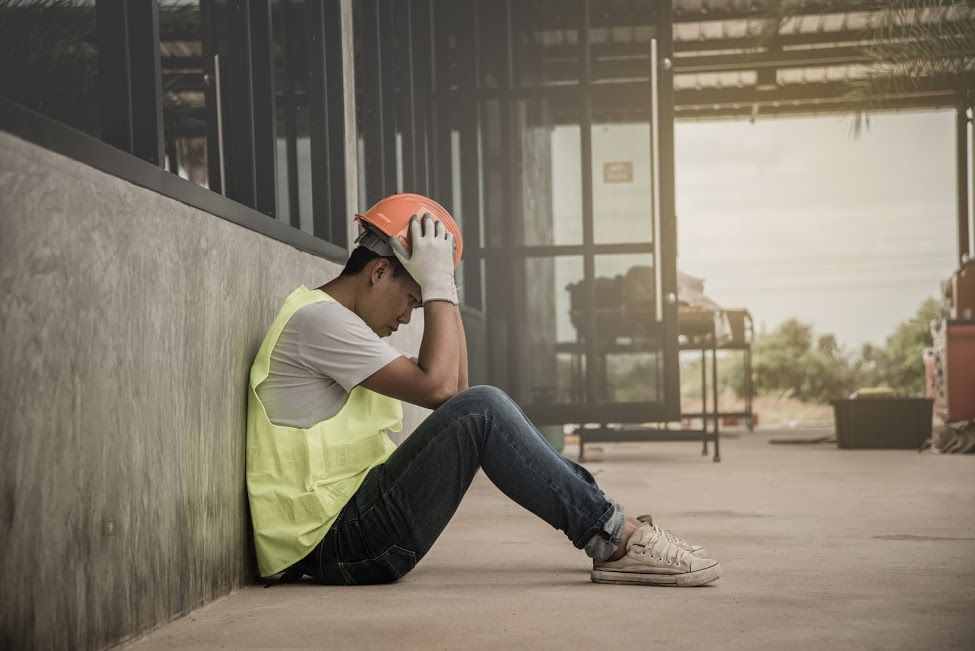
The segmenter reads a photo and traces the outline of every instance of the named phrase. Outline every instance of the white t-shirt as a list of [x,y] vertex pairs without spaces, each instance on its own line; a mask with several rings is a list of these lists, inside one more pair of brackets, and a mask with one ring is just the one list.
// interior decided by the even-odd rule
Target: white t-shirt
[[302,307],[292,317],[282,331],[271,353],[268,377],[258,387],[257,392],[272,424],[299,428],[308,428],[335,415],[344,405],[351,391],[365,379],[402,355],[378,336],[355,314],[336,301],[321,301]]

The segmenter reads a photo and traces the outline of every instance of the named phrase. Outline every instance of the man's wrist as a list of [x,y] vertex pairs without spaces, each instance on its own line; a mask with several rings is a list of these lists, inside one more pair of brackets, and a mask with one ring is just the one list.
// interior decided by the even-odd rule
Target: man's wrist
[[455,305],[459,303],[456,286],[452,277],[447,282],[439,283],[435,286],[423,288],[422,292],[423,296],[423,303],[425,306],[428,302],[437,301],[442,301],[451,303]]

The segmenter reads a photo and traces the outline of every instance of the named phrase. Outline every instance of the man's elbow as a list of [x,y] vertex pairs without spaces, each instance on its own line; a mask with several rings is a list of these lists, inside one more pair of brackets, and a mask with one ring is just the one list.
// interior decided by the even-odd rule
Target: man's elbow
[[452,381],[446,381],[439,383],[437,387],[432,391],[430,396],[431,408],[436,408],[442,405],[456,395],[460,389],[456,380]]

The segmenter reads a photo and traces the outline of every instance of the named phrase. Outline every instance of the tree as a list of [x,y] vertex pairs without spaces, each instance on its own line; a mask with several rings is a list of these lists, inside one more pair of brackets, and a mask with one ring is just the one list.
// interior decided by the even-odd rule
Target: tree
[[852,362],[851,369],[852,376],[857,379],[857,387],[873,387],[886,384],[882,378],[883,368],[886,358],[885,350],[870,343],[864,343]]
[[[847,355],[831,333],[818,336],[814,349],[812,326],[793,319],[784,322],[771,333],[760,335],[753,344],[753,375],[756,394],[774,394],[792,397],[809,402],[824,402],[848,395],[859,388],[887,386],[903,397],[923,396],[925,392],[923,357],[924,350],[932,345],[929,322],[942,316],[939,300],[932,297],[922,302],[912,318],[897,325],[882,347],[867,343],[855,354]],[[740,398],[744,394],[741,358],[735,358],[721,372],[720,385],[731,387]]]
[[930,330],[930,321],[940,317],[941,309],[938,300],[932,297],[924,301],[918,308],[913,318],[899,324],[887,339],[885,348],[878,364],[880,378],[884,384],[893,388],[901,395],[921,397],[925,395],[925,381],[922,357],[924,350],[932,345]]
[[[815,348],[812,326],[793,319],[781,323],[771,334],[760,336],[756,341],[753,348],[754,386],[757,394],[779,394],[810,402],[825,402],[848,394],[854,384],[849,362],[832,334],[823,335],[818,339]],[[740,396],[743,392],[742,382],[735,375],[729,375],[732,386]]]

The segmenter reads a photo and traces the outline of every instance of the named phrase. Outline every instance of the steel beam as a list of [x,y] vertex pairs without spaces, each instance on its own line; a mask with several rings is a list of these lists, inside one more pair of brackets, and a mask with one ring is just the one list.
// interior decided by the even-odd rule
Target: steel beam
[[397,75],[399,71],[398,58],[400,52],[397,46],[402,47],[402,37],[398,35],[401,27],[395,24],[394,3],[398,0],[378,0],[379,12],[378,22],[379,38],[375,45],[379,50],[382,85],[380,92],[380,109],[382,113],[382,129],[378,135],[384,142],[382,165],[385,192],[383,196],[399,191],[397,184],[397,157],[396,153],[397,117],[396,89],[398,82]]
[[746,71],[762,68],[771,68],[780,69],[859,65],[870,63],[872,60],[863,47],[853,46],[840,46],[838,47],[780,51],[770,51],[748,52],[731,55],[696,54],[677,57],[674,61],[675,71],[680,74]]
[[969,144],[967,106],[963,105],[956,108],[956,172],[957,222],[957,247],[959,264],[969,254],[969,191],[968,148]]
[[417,34],[413,24],[414,9],[411,0],[401,0],[390,8],[393,13],[393,20],[399,31],[399,48],[395,55],[400,64],[397,79],[398,90],[395,101],[398,119],[395,128],[401,138],[402,156],[398,163],[401,170],[403,186],[401,190],[407,192],[417,192],[416,173],[416,152],[418,147],[415,111],[416,99],[414,93],[415,77],[422,75],[424,70],[416,68],[414,60],[414,48],[416,40],[424,38]]
[[[705,40],[693,42],[699,47],[677,50],[678,54],[673,61],[676,73],[704,73],[773,68],[781,69],[865,64],[871,61],[863,45],[839,45],[827,48],[782,49],[778,44],[774,49],[756,47],[758,41],[749,41],[750,48],[724,48]],[[608,76],[626,76],[641,72],[640,66],[646,61],[646,43],[605,43],[592,46],[592,54],[594,58],[594,76],[601,78]],[[538,48],[543,65],[550,71],[566,70],[558,78],[569,82],[578,78],[578,47],[569,45]],[[732,53],[712,54],[718,50],[737,50]]]
[[666,297],[677,295],[677,233],[674,126],[676,100],[672,64],[674,59],[673,22],[672,6],[669,2],[661,4],[658,17],[657,69],[653,72],[656,79],[658,98],[659,178],[660,214],[653,217],[660,220],[661,252],[673,252],[672,254],[663,253],[662,259],[655,259],[654,264],[660,271],[662,294],[665,299],[662,304],[663,313],[658,315],[665,328],[663,352],[664,360],[664,393],[663,408],[669,419],[679,418],[680,411],[679,360],[677,322],[677,301],[666,301]]
[[413,66],[420,74],[413,73],[412,78],[414,103],[412,109],[413,122],[412,126],[414,146],[412,159],[404,156],[404,164],[412,167],[411,173],[413,180],[412,191],[428,196],[432,193],[429,169],[429,155],[428,144],[432,130],[430,99],[433,82],[431,72],[433,64],[432,59],[431,7],[430,0],[411,0],[412,25],[413,31],[411,38]]
[[231,109],[226,112],[225,148],[227,152],[227,196],[270,216],[276,213],[276,147],[275,98],[273,84],[273,58],[271,54],[270,0],[228,0],[227,8],[230,26],[230,60],[227,67],[226,95],[230,101],[223,103]]
[[[763,102],[757,103],[741,102],[708,106],[677,106],[675,116],[678,121],[736,119],[752,119],[755,111],[759,117],[777,116],[804,117],[827,116],[834,117],[848,108],[842,99],[817,99],[813,101]],[[883,108],[877,108],[877,112],[916,110],[948,109],[957,106],[957,97],[953,95],[941,95],[934,97],[924,97],[904,98],[887,101]]]
[[[842,100],[850,88],[850,83],[842,81],[795,83],[778,86],[775,90],[761,91],[753,86],[736,87],[682,88],[676,89],[676,105],[684,109],[698,107],[703,108],[736,104],[751,104],[757,102],[763,104],[798,102],[810,103]],[[954,80],[946,78],[926,78],[918,80],[914,88],[910,88],[891,99],[923,98],[935,104],[941,98],[955,98],[952,105],[957,105],[963,96],[964,89],[960,88]]]
[[163,122],[161,63],[159,45],[159,27],[158,4],[151,0],[99,0],[96,4],[96,30],[99,54],[99,87],[102,122],[102,137],[105,142],[158,166],[165,166]]
[[[777,5],[781,4],[781,0],[749,0],[745,2],[734,0],[715,1],[711,0],[697,0],[688,6],[686,0],[673,0],[674,22],[678,23],[733,20],[760,20],[766,18]],[[794,13],[800,16],[816,15],[829,11],[838,13],[842,10],[834,0],[807,1],[799,4]],[[953,5],[953,0],[928,0],[925,5],[947,7]]]
[[153,0],[139,0],[127,3],[132,104],[131,103],[133,132],[132,152],[136,156],[156,165],[163,165],[164,137],[163,124],[161,66],[159,42],[159,4]]
[[[295,77],[300,65],[297,44],[301,38],[306,17],[302,14],[304,6],[292,7],[290,0],[280,0],[277,9],[280,15],[281,48],[283,52],[284,86],[282,100],[282,106],[284,113],[286,155],[288,224],[300,229],[300,198],[297,146],[298,135],[297,116],[299,104]],[[302,100],[306,99],[308,95],[303,95]]]
[[346,174],[356,175],[356,170],[347,171],[345,157],[345,130],[344,117],[346,90],[343,78],[343,63],[340,3],[336,0],[305,3],[306,20],[305,24],[308,73],[307,86],[308,97],[309,135],[311,143],[312,210],[314,235],[345,248],[347,237],[348,207],[346,203]]
[[384,115],[382,109],[383,89],[384,85],[380,54],[381,47],[391,47],[391,44],[380,44],[380,8],[378,0],[361,0],[357,5],[356,28],[361,42],[374,45],[361,48],[358,59],[357,90],[357,131],[363,138],[365,208],[373,204],[388,194],[385,179],[383,162],[387,144],[384,139]]
[[[853,29],[846,30],[805,32],[782,34],[766,40],[759,36],[680,39],[675,40],[675,52],[680,53],[690,52],[725,51],[739,50],[743,53],[768,48],[781,49],[788,52],[792,48],[800,48],[814,45],[827,51],[831,49],[822,47],[828,43],[835,47],[854,45],[867,45],[874,37],[874,30]],[[916,37],[916,30],[908,26],[890,30],[890,39],[895,40]],[[963,21],[943,21],[941,26],[947,30],[964,28]]]
[[220,130],[224,116],[218,115],[218,107],[222,107],[217,95],[222,91],[217,84],[218,77],[217,68],[219,64],[217,33],[217,21],[215,0],[200,0],[201,41],[203,77],[205,84],[205,106],[202,112],[201,120],[205,126],[201,135],[205,136],[207,144],[207,156],[208,186],[213,192],[225,194],[223,172],[225,162],[222,158],[222,139],[224,135]]
[[271,0],[249,0],[250,9],[249,34],[252,78],[251,82],[253,119],[255,209],[272,217],[277,213],[277,190],[276,103],[274,81],[274,65],[271,8]]
[[586,393],[585,402],[591,405],[602,401],[603,397],[600,385],[605,359],[601,359],[597,347],[596,286],[595,273],[593,196],[592,127],[593,123],[591,33],[589,26],[593,9],[591,0],[583,0],[582,18],[579,26],[581,59],[580,86],[585,94],[582,105],[582,114],[580,122],[581,144],[580,148],[582,184],[581,191],[584,256],[583,260],[584,300],[581,304],[585,314],[585,328],[584,332]]

